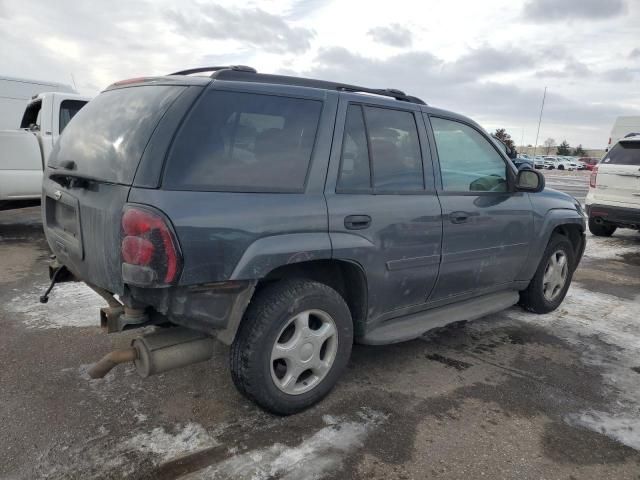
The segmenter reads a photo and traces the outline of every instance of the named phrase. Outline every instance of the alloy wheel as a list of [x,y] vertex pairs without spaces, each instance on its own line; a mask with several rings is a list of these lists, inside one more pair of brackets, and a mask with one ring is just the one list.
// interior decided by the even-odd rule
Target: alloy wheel
[[270,365],[272,379],[277,387],[283,392],[292,395],[298,395],[308,392],[318,385],[330,371],[336,357],[338,346],[338,332],[333,318],[327,313],[321,310],[307,310],[297,314],[288,320],[278,335],[272,349]]

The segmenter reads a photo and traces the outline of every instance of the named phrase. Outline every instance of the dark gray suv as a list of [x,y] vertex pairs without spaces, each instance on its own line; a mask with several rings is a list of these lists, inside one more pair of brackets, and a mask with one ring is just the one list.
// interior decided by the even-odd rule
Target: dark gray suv
[[579,203],[566,194],[544,188],[544,176],[531,169],[517,170],[481,127],[466,117],[427,106],[422,100],[392,89],[379,90],[310,79],[260,74],[245,66],[199,68],[161,77],[132,79],[114,84],[83,108],[67,127],[50,157],[43,186],[43,213],[47,240],[57,259],[51,269],[52,281],[83,280],[109,303],[99,314],[107,333],[153,325],[127,349],[111,352],[94,366],[90,374],[97,378],[119,363],[133,360],[143,377],[211,358],[214,337],[231,346],[230,367],[234,383],[243,394],[271,412],[288,415],[315,404],[333,388],[348,362],[353,343],[386,344],[413,339],[451,322],[474,319],[518,304],[535,313],[551,312],[562,302],[585,247],[585,219]]

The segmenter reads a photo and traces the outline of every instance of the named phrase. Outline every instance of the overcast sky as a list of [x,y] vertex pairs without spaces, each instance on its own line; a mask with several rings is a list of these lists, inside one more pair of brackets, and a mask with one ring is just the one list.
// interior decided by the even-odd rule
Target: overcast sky
[[543,86],[549,90],[538,144],[548,137],[598,149],[605,146],[616,115],[640,115],[640,0],[424,0],[417,2],[375,2],[298,0],[253,2],[165,1],[112,0],[99,2],[64,0],[0,0],[0,75],[73,83],[72,74],[79,92],[94,95],[114,81],[130,77],[164,74],[184,68],[207,65],[247,64],[262,72],[294,74],[379,87],[394,87],[423,98],[427,103],[471,116],[489,130],[505,126],[517,142],[534,143]]

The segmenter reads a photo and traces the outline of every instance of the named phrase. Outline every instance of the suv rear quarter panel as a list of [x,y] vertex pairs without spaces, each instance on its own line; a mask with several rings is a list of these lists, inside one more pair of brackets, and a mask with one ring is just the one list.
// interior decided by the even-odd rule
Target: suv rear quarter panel
[[285,264],[311,260],[331,258],[331,245],[328,233],[327,210],[323,192],[337,106],[337,95],[327,91],[280,86],[276,87],[239,82],[213,81],[212,88],[254,93],[265,93],[316,99],[324,101],[304,192],[300,193],[251,193],[154,189],[133,187],[129,196],[129,202],[151,205],[163,211],[173,224],[184,256],[184,265],[179,285],[191,285],[228,280],[257,279],[266,275],[273,269]]

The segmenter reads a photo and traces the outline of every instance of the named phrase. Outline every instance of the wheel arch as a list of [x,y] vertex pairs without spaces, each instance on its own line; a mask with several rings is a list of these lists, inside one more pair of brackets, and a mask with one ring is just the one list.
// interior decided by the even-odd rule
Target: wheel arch
[[289,278],[302,278],[315,281],[326,285],[334,289],[343,297],[349,308],[354,326],[354,335],[359,335],[363,330],[367,318],[368,300],[366,276],[362,267],[355,262],[335,259],[324,259],[301,262],[293,264],[283,265],[273,269],[258,282],[254,295],[258,294],[266,285]]

